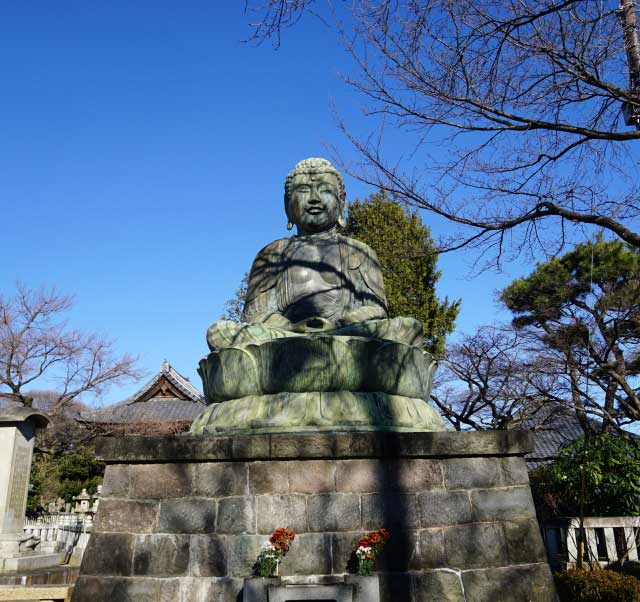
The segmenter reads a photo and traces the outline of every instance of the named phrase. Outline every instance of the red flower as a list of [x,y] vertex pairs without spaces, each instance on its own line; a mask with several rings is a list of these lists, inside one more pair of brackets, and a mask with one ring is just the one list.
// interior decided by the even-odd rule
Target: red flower
[[285,554],[289,551],[290,545],[295,539],[296,536],[294,531],[284,528],[280,528],[273,532],[273,533],[269,540],[270,542],[276,550],[281,551]]
[[359,540],[358,547],[369,547],[373,549],[375,554],[379,553],[387,542],[390,536],[389,532],[385,529],[378,529],[367,534]]

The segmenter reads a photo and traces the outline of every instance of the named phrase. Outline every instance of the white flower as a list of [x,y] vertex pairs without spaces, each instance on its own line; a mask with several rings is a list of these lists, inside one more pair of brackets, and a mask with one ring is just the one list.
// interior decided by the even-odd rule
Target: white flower
[[363,558],[372,553],[372,548],[367,546],[359,546],[356,551],[356,555],[361,558]]

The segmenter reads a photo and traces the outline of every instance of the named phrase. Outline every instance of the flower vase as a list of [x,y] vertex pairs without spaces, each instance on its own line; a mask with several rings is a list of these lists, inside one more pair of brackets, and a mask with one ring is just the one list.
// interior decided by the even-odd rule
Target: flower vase
[[263,577],[255,576],[253,577],[248,577],[244,579],[243,596],[242,598],[243,602],[268,602],[268,588],[271,586],[277,586],[281,584],[281,578],[277,576],[271,577]]
[[354,602],[380,602],[380,597],[379,579],[378,575],[363,576],[357,575],[345,575],[344,580],[345,584],[352,585],[354,588]]

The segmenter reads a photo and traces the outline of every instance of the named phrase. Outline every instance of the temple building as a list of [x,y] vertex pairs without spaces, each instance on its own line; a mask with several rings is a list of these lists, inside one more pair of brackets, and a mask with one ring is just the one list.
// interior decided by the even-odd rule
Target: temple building
[[117,432],[149,434],[186,431],[195,417],[199,415],[206,406],[203,395],[187,378],[183,376],[164,360],[158,373],[130,398],[109,406],[80,414],[79,420],[87,426],[105,432]]

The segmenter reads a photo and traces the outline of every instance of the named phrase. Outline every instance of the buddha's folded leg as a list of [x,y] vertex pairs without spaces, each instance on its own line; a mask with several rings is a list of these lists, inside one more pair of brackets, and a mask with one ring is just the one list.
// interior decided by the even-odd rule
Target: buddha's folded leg
[[270,340],[296,336],[300,336],[300,334],[259,324],[239,323],[226,320],[220,320],[209,327],[207,331],[207,342],[211,351],[227,347],[242,346],[250,344],[255,344]]
[[424,335],[422,325],[419,321],[413,318],[399,317],[389,319],[371,320],[364,322],[350,325],[339,328],[329,332],[328,334],[344,336],[358,336],[391,340],[413,346],[421,347],[424,340]]

